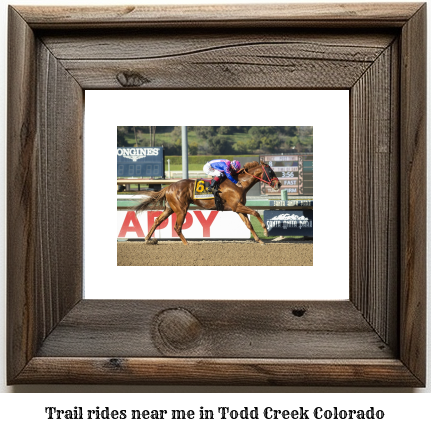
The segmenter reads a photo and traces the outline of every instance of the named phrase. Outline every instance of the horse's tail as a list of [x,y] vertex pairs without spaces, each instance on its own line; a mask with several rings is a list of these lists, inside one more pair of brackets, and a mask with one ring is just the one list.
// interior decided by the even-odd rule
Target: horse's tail
[[162,204],[166,198],[165,197],[167,190],[170,187],[168,186],[157,192],[151,192],[145,196],[145,197],[141,203],[140,203],[131,209],[137,213],[139,213],[147,209],[156,207],[157,206]]

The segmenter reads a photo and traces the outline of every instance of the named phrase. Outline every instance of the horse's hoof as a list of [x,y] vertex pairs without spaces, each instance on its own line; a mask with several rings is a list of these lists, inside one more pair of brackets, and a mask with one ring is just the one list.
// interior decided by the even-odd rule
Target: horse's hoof
[[149,239],[145,241],[145,244],[154,245],[155,245],[159,242],[158,241],[157,239]]
[[264,234],[267,238],[269,235],[269,234],[267,230],[268,229],[264,229]]
[[266,245],[265,244],[261,239],[260,241],[259,239],[258,244],[262,245]]

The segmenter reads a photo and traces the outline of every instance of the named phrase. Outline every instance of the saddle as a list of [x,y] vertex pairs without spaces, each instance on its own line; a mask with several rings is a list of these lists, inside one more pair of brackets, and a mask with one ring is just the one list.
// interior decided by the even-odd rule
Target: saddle
[[194,184],[193,197],[195,199],[214,199],[217,211],[223,211],[223,206],[221,198],[219,195],[219,185],[216,185],[214,193],[211,193],[207,190],[211,182],[211,179],[197,179]]

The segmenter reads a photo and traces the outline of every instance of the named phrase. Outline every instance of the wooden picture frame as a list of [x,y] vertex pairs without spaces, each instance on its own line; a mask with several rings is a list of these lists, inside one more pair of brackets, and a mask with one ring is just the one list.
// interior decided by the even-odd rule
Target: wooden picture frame
[[[373,386],[425,386],[426,259],[426,89],[426,3],[360,4],[310,4],[155,7],[9,7],[7,172],[7,379],[9,384],[34,383],[85,383]],[[84,90],[89,89],[232,89],[237,88],[350,89],[351,128],[350,151],[350,299],[346,301],[201,301],[197,300],[103,301],[82,299],[83,261],[83,188],[82,163]]]

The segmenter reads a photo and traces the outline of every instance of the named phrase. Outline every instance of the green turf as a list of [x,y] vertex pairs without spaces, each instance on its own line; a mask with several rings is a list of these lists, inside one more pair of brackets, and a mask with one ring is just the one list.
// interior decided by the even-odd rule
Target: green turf
[[[252,224],[253,228],[260,239],[265,240],[271,240],[279,237],[281,236],[268,236],[268,237],[263,234],[263,229],[260,224],[256,217],[252,216],[250,216],[250,220]],[[285,238],[294,239],[300,239],[304,237],[302,236],[284,236]],[[250,232],[250,238],[253,238],[252,234]]]
[[[256,217],[252,216],[250,216],[250,220],[252,224],[253,228],[257,235],[257,236],[263,240],[268,240],[273,239],[278,237],[280,236],[265,236],[263,232],[263,229],[260,224]],[[252,234],[250,232],[250,238],[253,238]]]

